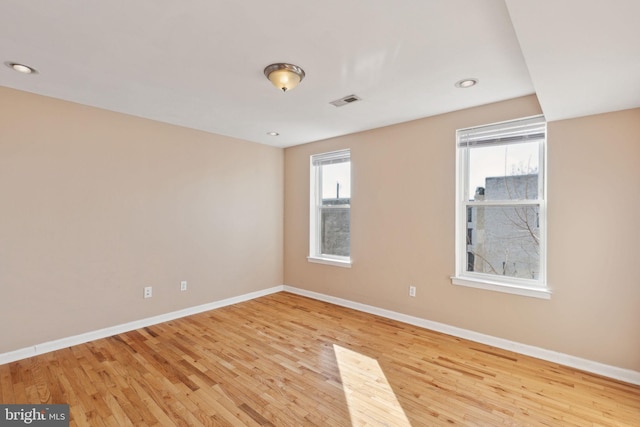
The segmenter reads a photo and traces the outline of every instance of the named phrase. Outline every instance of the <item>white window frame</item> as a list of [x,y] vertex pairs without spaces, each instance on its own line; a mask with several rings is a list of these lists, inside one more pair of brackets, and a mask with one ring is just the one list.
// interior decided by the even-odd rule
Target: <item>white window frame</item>
[[[479,127],[461,129],[456,132],[456,245],[456,273],[451,279],[453,284],[537,298],[550,299],[551,291],[547,284],[546,276],[547,268],[547,232],[546,143],[546,122],[543,116],[535,116],[522,119],[507,121]],[[477,272],[467,271],[467,209],[471,207],[484,206],[492,206],[505,207],[534,205],[539,207],[540,269],[538,279],[527,279]],[[491,134],[492,144],[513,144],[518,142],[508,142],[512,134],[525,139],[544,131],[544,138],[529,139],[528,142],[539,141],[538,199],[499,201],[468,201],[469,153],[473,146],[482,144],[483,135]]]
[[[309,262],[325,264],[342,267],[350,268],[352,264],[351,256],[341,256],[321,253],[321,226],[320,222],[322,203],[322,166],[337,163],[351,161],[350,149],[342,150],[318,154],[310,156],[310,215],[309,238],[309,255],[307,258]],[[334,209],[350,209],[350,204],[347,206],[335,206]]]

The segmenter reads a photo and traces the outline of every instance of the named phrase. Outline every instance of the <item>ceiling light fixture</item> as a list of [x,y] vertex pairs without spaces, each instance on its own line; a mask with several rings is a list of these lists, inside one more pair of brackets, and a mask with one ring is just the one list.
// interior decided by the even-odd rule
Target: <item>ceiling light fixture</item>
[[294,88],[305,78],[305,71],[300,67],[292,64],[282,63],[275,63],[265,67],[264,72],[265,76],[270,80],[273,85],[284,92],[285,92]]
[[18,72],[25,74],[37,74],[37,71],[33,68],[23,64],[10,62],[6,62],[5,64],[9,67]]
[[469,78],[465,79],[462,79],[455,83],[455,87],[460,88],[468,88],[474,86],[478,84],[479,80],[475,78]]
[[267,132],[267,135],[272,136],[279,136],[279,133],[274,131],[270,131],[272,132]]

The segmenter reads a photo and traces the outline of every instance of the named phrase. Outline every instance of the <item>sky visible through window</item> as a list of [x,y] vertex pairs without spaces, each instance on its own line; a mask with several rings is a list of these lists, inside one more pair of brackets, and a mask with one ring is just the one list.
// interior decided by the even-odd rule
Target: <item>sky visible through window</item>
[[337,197],[337,188],[339,184],[339,198],[350,198],[351,196],[350,162],[344,162],[342,163],[332,164],[323,166],[322,175],[322,199],[332,199]]
[[529,174],[530,173],[537,173],[539,169],[539,142],[530,142],[528,143],[481,147],[477,147],[470,149],[469,156],[469,175],[468,200],[474,200],[476,187],[485,187],[485,182],[486,178]]
[[[470,150],[469,193],[469,201],[474,199],[476,188],[485,186],[486,177],[494,177],[520,175],[531,173],[537,173],[539,166],[538,162],[539,158],[538,152],[539,146],[537,142],[474,148]],[[338,184],[340,198],[351,198],[351,162],[342,163],[326,165],[323,167],[322,198],[327,199],[336,198]]]

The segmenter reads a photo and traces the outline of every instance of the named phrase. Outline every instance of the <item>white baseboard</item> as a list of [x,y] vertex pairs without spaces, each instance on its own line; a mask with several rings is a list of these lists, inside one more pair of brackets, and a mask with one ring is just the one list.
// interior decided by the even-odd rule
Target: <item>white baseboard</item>
[[280,285],[275,287],[217,301],[176,311],[135,321],[77,335],[43,343],[9,352],[0,354],[0,365],[61,349],[99,339],[173,320],[191,315],[200,313],[250,300],[267,295],[282,291],[284,286]]
[[285,285],[284,291],[368,313],[395,320],[461,338],[514,352],[596,374],[633,384],[640,385],[640,372],[621,368],[545,349],[483,334],[469,330],[440,323],[348,300]]
[[284,285],[254,292],[135,321],[44,343],[0,354],[0,365],[72,346],[169,321],[250,300],[285,290],[284,291],[391,319],[503,349],[604,376],[633,384],[640,385],[640,372],[621,368],[545,349],[483,334],[465,329],[452,326],[336,297]]

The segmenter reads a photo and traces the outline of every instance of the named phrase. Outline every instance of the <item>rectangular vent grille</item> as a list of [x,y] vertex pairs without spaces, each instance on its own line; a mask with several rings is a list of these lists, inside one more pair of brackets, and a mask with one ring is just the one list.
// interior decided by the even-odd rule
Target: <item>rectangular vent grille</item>
[[330,102],[330,104],[335,105],[333,106],[339,107],[352,103],[359,101],[361,101],[361,98],[356,95],[352,94],[344,97],[340,99]]

